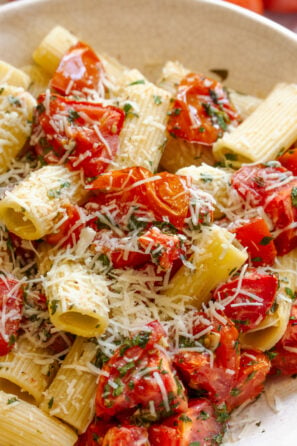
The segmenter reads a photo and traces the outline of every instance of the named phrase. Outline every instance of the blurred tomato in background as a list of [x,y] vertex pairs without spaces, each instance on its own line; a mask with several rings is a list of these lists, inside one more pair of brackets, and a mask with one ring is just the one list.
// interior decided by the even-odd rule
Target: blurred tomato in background
[[264,7],[268,10],[277,12],[288,13],[292,13],[297,12],[297,0],[264,0]]
[[258,13],[263,14],[264,11],[263,0],[224,0],[227,1],[233,4],[246,8],[250,10]]

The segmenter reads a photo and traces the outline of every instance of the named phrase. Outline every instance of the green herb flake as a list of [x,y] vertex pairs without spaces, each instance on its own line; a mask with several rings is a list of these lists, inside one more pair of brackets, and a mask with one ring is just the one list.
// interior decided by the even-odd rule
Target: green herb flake
[[158,105],[162,104],[162,100],[161,96],[157,95],[155,95],[153,96],[154,102],[157,106]]
[[208,413],[203,410],[200,412],[198,419],[199,418],[203,420],[207,420],[210,416]]
[[98,442],[99,438],[100,439],[98,435],[96,433],[92,433],[92,440],[96,442]]
[[6,89],[3,87],[1,87],[0,90],[0,94],[1,96],[4,91]]
[[53,406],[54,401],[54,397],[51,397],[51,398],[48,403],[48,407],[50,410]]
[[118,369],[120,376],[122,377],[126,375],[128,371],[134,368],[135,368],[135,363],[136,362],[132,361],[127,363],[126,364]]
[[293,300],[295,300],[295,298],[296,298],[294,293],[292,289],[288,287],[285,287],[285,291],[288,296]]
[[9,337],[9,346],[11,346],[15,344],[16,340],[16,338],[14,334],[11,334]]
[[194,441],[196,442],[192,442],[188,445],[191,446],[199,446],[202,444],[198,441]]
[[134,81],[127,85],[130,86],[142,84],[145,84],[145,80],[143,79],[138,80]]
[[8,96],[8,100],[10,104],[16,106],[16,107],[20,107],[22,106],[21,101],[17,98],[13,96]]
[[260,245],[265,246],[269,244],[273,239],[272,237],[268,236],[264,236],[259,243]]
[[56,313],[58,306],[59,300],[53,299],[50,303],[50,310],[52,315],[54,315]]
[[72,123],[76,120],[80,118],[80,116],[78,112],[74,110],[70,110],[68,116],[68,120],[71,124]]
[[200,173],[200,177],[202,182],[207,183],[207,182],[211,182],[213,181],[213,177],[211,175],[204,173]]
[[262,262],[262,258],[260,257],[255,257],[250,260],[253,262]]
[[297,187],[293,187],[291,191],[291,199],[293,207],[297,208]]
[[226,160],[232,161],[236,161],[237,159],[237,155],[233,153],[226,153],[225,156]]
[[187,423],[192,422],[192,419],[191,418],[184,414],[183,414],[179,417],[179,421],[180,420]]
[[233,388],[232,390],[231,388],[230,395],[233,396],[238,396],[241,392],[241,390],[237,388]]
[[19,401],[17,397],[13,397],[7,400],[7,405],[10,405],[14,403]]

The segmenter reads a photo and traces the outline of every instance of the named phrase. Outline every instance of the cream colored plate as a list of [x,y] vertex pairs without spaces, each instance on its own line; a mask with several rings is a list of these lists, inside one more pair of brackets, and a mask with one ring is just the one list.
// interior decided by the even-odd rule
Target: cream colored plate
[[[25,0],[0,7],[0,58],[19,66],[29,63],[32,52],[44,35],[55,25],[59,24],[64,26],[98,49],[108,52],[117,57],[126,65],[139,68],[153,79],[158,76],[160,67],[168,59],[179,60],[189,67],[206,73],[213,69],[227,69],[229,73],[227,84],[244,92],[264,95],[279,81],[297,81],[297,38],[294,34],[275,24],[258,16],[218,0],[52,0]],[[247,428],[242,434],[242,439],[236,442],[236,446],[293,446],[297,444],[297,380],[288,379],[270,384],[270,397],[275,393],[279,395],[279,413],[270,410],[263,397],[241,415],[241,422],[247,421]],[[261,426],[254,424],[261,420]]]

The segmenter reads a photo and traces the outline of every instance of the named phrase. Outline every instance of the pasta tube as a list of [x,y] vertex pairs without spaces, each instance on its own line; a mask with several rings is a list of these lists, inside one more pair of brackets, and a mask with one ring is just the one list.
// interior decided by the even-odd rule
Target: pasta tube
[[109,292],[107,280],[103,276],[92,273],[85,267],[76,262],[63,259],[59,261],[58,255],[46,277],[44,285],[48,301],[50,317],[52,322],[58,329],[67,331],[74,334],[87,337],[100,336],[105,330],[108,323],[108,302],[107,297]]
[[224,215],[222,210],[228,206],[229,196],[229,190],[230,186],[231,174],[227,169],[220,169],[212,167],[206,164],[202,164],[200,167],[191,166],[180,169],[176,172],[179,175],[190,176],[194,184],[202,190],[212,195],[216,202],[215,214],[215,218],[219,218]]
[[26,90],[28,89],[30,82],[30,77],[24,72],[5,62],[1,61],[0,62],[0,84],[6,84],[17,87],[21,87]]
[[0,378],[13,383],[20,388],[21,392],[26,392],[32,396],[38,404],[41,401],[43,393],[49,384],[52,376],[54,361],[50,362],[48,365],[44,365],[44,355],[46,355],[46,350],[40,349],[36,349],[26,338],[21,337],[17,342],[13,350],[5,356],[1,357],[0,364]]
[[33,112],[36,102],[32,96],[22,88],[7,85],[0,82],[0,173],[1,173],[7,170],[11,162],[18,154],[24,145],[31,131],[31,125]]
[[272,313],[268,314],[264,320],[253,330],[246,333],[241,336],[241,341],[244,347],[257,348],[264,351],[269,350],[280,340],[286,330],[290,315],[292,304],[292,298],[297,287],[297,274],[296,270],[297,250],[295,249],[286,255],[278,258],[278,266],[277,271],[279,275],[279,289],[276,301],[276,310]]
[[269,160],[274,159],[281,153],[289,148],[297,139],[297,84],[279,84],[249,117],[239,126],[230,133],[225,133],[223,137],[216,142],[213,147],[213,154],[217,160],[231,161],[232,166],[239,166],[243,163],[254,162],[265,162]]
[[72,46],[77,43],[78,39],[64,28],[60,26],[54,28],[47,34],[33,54],[33,60],[40,66],[51,76],[56,70],[64,53]]
[[51,77],[43,70],[39,66],[33,65],[29,65],[22,68],[25,73],[29,76],[30,76],[31,81],[28,90],[31,93],[33,97],[38,98],[39,94],[44,93],[44,92],[48,86]]
[[26,445],[35,446],[73,446],[77,439],[77,435],[73,430],[54,418],[50,417],[38,408],[26,402],[19,400],[14,394],[10,394],[0,391],[0,420],[1,446],[22,446]]
[[182,266],[173,277],[169,283],[168,289],[163,292],[169,296],[190,296],[192,299],[192,304],[199,309],[203,303],[207,303],[210,297],[210,292],[217,287],[220,283],[228,280],[230,274],[237,270],[244,264],[248,257],[247,253],[237,243],[233,235],[223,228],[214,225],[209,228],[204,228],[201,234],[201,237],[191,261],[194,269]]
[[244,120],[254,112],[263,101],[263,100],[257,97],[240,93],[234,90],[232,90],[228,89],[228,93],[231,100],[239,112],[240,115]]
[[[38,65],[51,76],[57,69],[63,55],[67,52],[69,48],[78,42],[78,38],[63,27],[57,26],[50,31],[45,37],[33,54],[33,58],[37,65]],[[112,57],[105,54],[99,54],[98,56],[102,62],[108,77],[111,82],[117,82],[122,76],[125,67]],[[114,89],[114,85],[107,83],[107,87]]]
[[[122,101],[128,104],[125,123],[120,134],[120,148],[113,164],[112,168],[122,168],[134,166],[142,166],[154,172],[158,167],[166,138],[166,125],[168,117],[167,113],[169,108],[170,99],[171,95],[167,92],[146,81],[140,73],[135,70],[131,70],[132,72],[127,71],[122,81],[123,84],[127,84],[121,91],[121,95]],[[138,79],[135,80],[135,72],[137,73]]]
[[0,202],[0,219],[7,227],[10,231],[23,238],[29,240],[36,240],[53,231],[58,213],[62,211],[61,206],[66,203],[71,202],[77,202],[84,196],[84,192],[81,186],[79,173],[70,171],[66,168],[62,166],[46,166],[33,172],[13,189],[11,191],[7,191],[4,197]]
[[79,433],[84,432],[94,415],[94,396],[96,392],[97,380],[96,369],[92,362],[96,357],[96,345],[88,340],[78,337],[75,341],[59,370],[54,380],[46,392],[40,408],[48,413],[61,419],[77,429]]

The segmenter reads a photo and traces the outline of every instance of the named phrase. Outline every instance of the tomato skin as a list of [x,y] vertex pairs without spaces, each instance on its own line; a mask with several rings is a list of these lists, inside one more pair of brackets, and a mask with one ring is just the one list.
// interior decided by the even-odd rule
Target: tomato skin
[[266,223],[264,219],[255,219],[244,225],[239,227],[234,230],[236,237],[240,242],[247,250],[252,264],[256,266],[273,265],[277,252],[273,240],[273,238]]
[[226,1],[233,4],[237,5],[255,12],[261,14],[263,14],[264,11],[263,2],[262,0],[224,0]]
[[274,240],[278,255],[285,255],[297,246],[297,235],[296,228],[286,229],[285,228],[297,221],[297,212],[296,203],[294,207],[292,200],[292,190],[297,191],[297,180],[293,180],[289,183],[279,188],[276,195],[265,205],[264,209],[266,213],[271,219],[275,229],[283,230]]
[[[239,332],[246,332],[256,327],[264,318],[271,307],[275,299],[278,286],[278,280],[276,276],[269,274],[263,274],[252,268],[246,271],[246,273],[241,282],[239,293],[237,290],[240,279],[236,278],[222,285],[216,289],[213,295],[214,300],[221,302],[225,307],[225,313],[235,324]],[[257,303],[257,300],[247,294],[249,293],[253,294],[261,299],[260,305],[251,306],[250,303]],[[246,302],[247,306],[238,305]],[[222,302],[224,299],[228,299],[226,303]],[[232,300],[232,296],[236,296],[235,299]],[[262,319],[258,318],[262,315]]]
[[293,174],[276,162],[271,165],[247,165],[242,167],[236,172],[234,174],[231,179],[231,185],[245,201],[249,202],[252,207],[265,205],[266,198],[277,190],[275,188],[271,193],[269,188],[276,183],[289,179]]
[[224,426],[216,420],[214,408],[208,400],[202,398],[196,399],[190,401],[188,410],[178,415],[166,419],[160,424],[152,425],[149,430],[149,438],[151,446],[187,446],[193,444],[203,446],[211,446],[215,444],[220,444],[224,430]]
[[50,83],[50,87],[55,90],[60,94],[64,95],[77,94],[82,93],[84,88],[98,90],[100,80],[101,80],[104,74],[104,69],[102,64],[95,52],[86,44],[82,42],[78,42],[70,48],[62,58],[58,67]]
[[[0,356],[5,355],[11,351],[16,340],[22,316],[23,298],[23,289],[19,281],[12,277],[8,276],[4,278],[0,277],[0,322],[1,326],[0,337]],[[13,311],[13,318],[9,318],[6,316],[2,316],[4,311],[4,315],[10,315]],[[5,336],[1,335],[5,332]]]
[[148,431],[144,427],[132,426],[123,426],[119,427],[114,427],[110,429],[105,436],[102,446],[149,446],[148,439]]
[[[63,239],[65,239],[60,247],[64,247],[68,246],[72,247],[79,239],[81,231],[84,227],[84,223],[79,224],[74,231],[72,229],[77,223],[82,220],[83,213],[83,209],[76,205],[66,204],[61,206],[61,207],[65,209],[64,213],[65,212],[68,218],[60,225],[57,232],[49,234],[44,237],[46,242],[52,245],[56,245]],[[63,219],[65,216],[61,215],[60,219]]]
[[[35,143],[34,135],[40,135],[40,128],[44,135],[39,137],[34,150],[45,164],[59,164],[64,155],[70,151],[64,162],[70,170],[83,170],[85,177],[95,177],[105,171],[117,152],[119,144],[119,134],[122,128],[125,117],[124,112],[119,108],[112,106],[105,107],[98,103],[72,100],[55,94],[50,95],[48,110],[46,106],[47,98],[43,93],[39,98],[34,120],[33,136],[30,142]],[[61,130],[61,116],[65,117]],[[98,135],[96,128],[100,132],[102,136]],[[105,142],[101,141],[103,136]]]
[[[165,270],[167,270],[171,268],[175,260],[177,260],[181,255],[185,255],[185,251],[182,246],[180,237],[176,235],[162,233],[157,227],[152,226],[151,228],[139,237],[138,242],[141,247],[145,250],[149,247],[153,262],[157,263],[159,266]],[[157,251],[157,254],[154,254],[154,251]]]
[[[188,189],[185,184],[189,181],[181,176],[164,172],[154,175],[149,171],[141,167],[132,167],[117,171],[109,172],[102,175],[87,187],[88,189],[109,192],[111,191],[115,193],[114,197],[119,201],[127,203],[131,206],[131,202],[136,201],[146,206],[154,215],[154,220],[163,221],[166,216],[170,223],[180,230],[185,224],[185,220],[188,215],[189,210],[190,196]],[[148,182],[142,182],[143,179],[153,179]]]
[[271,365],[269,359],[263,352],[255,350],[243,350],[241,356],[239,374],[238,374],[234,388],[231,390],[230,395],[226,402],[229,412],[242,404],[246,401],[255,399],[263,390],[266,377],[268,375]]
[[271,359],[272,369],[272,374],[293,375],[297,374],[297,355],[294,351],[290,351],[285,348],[290,348],[290,347],[294,349],[297,348],[297,305],[293,305],[292,308],[290,317],[286,331],[281,339],[273,348],[268,354]]
[[[214,357],[213,364],[211,364],[209,353],[203,353],[180,350],[174,357],[173,361],[175,366],[181,374],[182,377],[189,387],[199,390],[204,390],[208,392],[208,398],[215,403],[219,403],[224,402],[233,386],[234,378],[238,371],[240,358],[240,354],[238,346],[238,332],[233,322],[224,316],[226,320],[226,324],[224,325],[215,319],[211,321],[213,327],[211,334],[215,334],[219,339],[218,345],[214,351]],[[192,333],[196,335],[207,327],[203,324],[197,324]],[[226,373],[226,369],[232,370],[234,374]]]
[[294,176],[297,176],[297,147],[293,147],[288,150],[281,156],[277,159],[281,164],[281,165],[292,172]]
[[108,430],[115,426],[115,424],[111,422],[95,417],[95,419],[91,422],[86,431],[86,432],[79,436],[78,440],[74,446],[102,446],[105,434],[109,431]]
[[273,231],[277,231],[274,241],[278,255],[283,255],[297,247],[297,235],[296,228],[292,228],[286,229],[287,226],[291,225],[297,221],[297,208],[295,196],[297,196],[297,182],[290,171],[283,167],[276,161],[271,165],[260,165],[244,166],[235,173],[232,178],[231,183],[241,197],[253,207],[258,206],[263,206],[264,211],[271,220],[273,225]]
[[178,87],[176,97],[170,115],[167,127],[168,132],[174,137],[180,138],[190,142],[198,143],[210,146],[220,137],[230,124],[236,125],[241,121],[234,107],[230,102],[220,83],[201,74],[189,73],[181,81]]
[[[187,408],[187,402],[182,384],[174,374],[170,361],[166,354],[159,350],[155,345],[161,340],[165,333],[159,322],[155,321],[147,325],[148,331],[144,331],[137,334],[117,349],[112,358],[103,366],[103,370],[106,372],[107,376],[100,376],[96,396],[96,414],[99,416],[111,416],[125,413],[131,409],[135,410],[138,406],[139,415],[144,419],[152,417],[149,407],[149,401],[154,402],[157,419],[166,416],[183,411]],[[157,379],[153,373],[158,373],[159,380],[161,379],[166,392],[171,395],[168,401],[168,410],[164,402]],[[113,389],[109,384],[109,379],[116,383],[117,388]],[[148,371],[143,377],[138,371],[148,369]]]
[[297,5],[295,0],[264,0],[264,5],[267,10],[284,13],[296,13],[297,11]]

